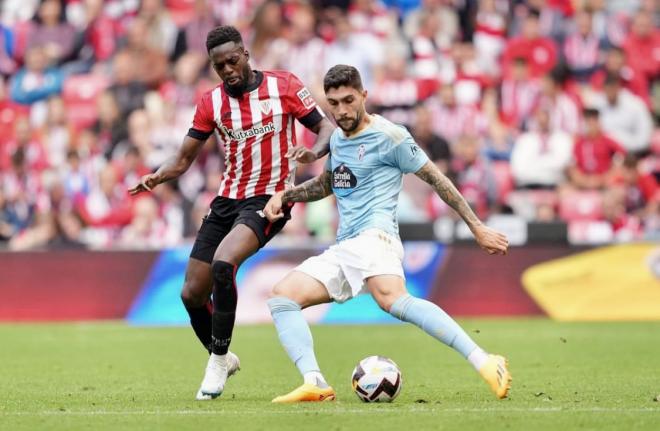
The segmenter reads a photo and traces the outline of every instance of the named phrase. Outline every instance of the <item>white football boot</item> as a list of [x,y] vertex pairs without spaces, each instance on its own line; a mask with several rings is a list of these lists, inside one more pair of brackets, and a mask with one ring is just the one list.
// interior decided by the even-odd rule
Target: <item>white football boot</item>
[[240,361],[237,355],[229,351],[226,356],[226,367],[214,360],[211,354],[206,369],[204,378],[200,387],[196,395],[196,400],[211,400],[216,398],[222,394],[227,378],[231,376],[240,370]]

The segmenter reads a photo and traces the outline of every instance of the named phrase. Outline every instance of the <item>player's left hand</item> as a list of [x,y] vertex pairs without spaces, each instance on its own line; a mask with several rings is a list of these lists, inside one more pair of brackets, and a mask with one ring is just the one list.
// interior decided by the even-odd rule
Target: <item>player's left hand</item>
[[282,200],[283,192],[277,192],[272,196],[266,204],[263,211],[268,220],[272,223],[285,216],[282,210]]
[[509,243],[505,235],[485,225],[480,225],[474,229],[473,233],[477,242],[481,248],[490,254],[506,255],[507,253]]
[[308,149],[302,145],[297,145],[297,146],[290,148],[288,152],[286,153],[286,157],[294,160],[301,163],[311,163],[317,160],[317,156],[312,150]]

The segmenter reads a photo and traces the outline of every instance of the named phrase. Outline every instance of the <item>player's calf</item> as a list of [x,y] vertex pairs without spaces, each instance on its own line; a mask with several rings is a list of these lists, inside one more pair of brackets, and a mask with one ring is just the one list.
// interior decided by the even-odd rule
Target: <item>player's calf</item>
[[402,295],[391,307],[390,314],[403,321],[413,323],[430,335],[460,353],[480,374],[487,382],[498,398],[505,398],[509,391],[511,383],[511,375],[504,357],[496,355],[490,355],[478,346],[460,326],[449,315],[436,305],[428,301],[408,295]]

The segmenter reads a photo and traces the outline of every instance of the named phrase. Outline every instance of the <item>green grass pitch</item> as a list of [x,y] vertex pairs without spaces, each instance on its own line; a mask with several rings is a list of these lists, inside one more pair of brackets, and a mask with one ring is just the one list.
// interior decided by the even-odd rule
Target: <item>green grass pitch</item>
[[[326,377],[339,393],[335,403],[295,405],[272,405],[269,400],[296,387],[301,379],[278,343],[273,326],[237,327],[232,348],[242,359],[242,371],[230,379],[222,397],[212,402],[193,401],[205,364],[205,355],[189,328],[137,328],[118,323],[23,325],[0,325],[0,429],[5,430],[129,430],[373,430],[386,429],[412,431],[427,430],[660,430],[660,402],[654,400],[660,393],[660,323],[607,323],[561,324],[542,319],[515,319],[507,320],[462,320],[465,329],[486,349],[508,355],[514,379],[510,400],[497,401],[469,365],[457,354],[410,325],[363,326],[313,326],[319,361]],[[364,404],[352,393],[349,375],[358,360],[374,353],[393,358],[402,369],[404,384],[401,394],[393,404]]]

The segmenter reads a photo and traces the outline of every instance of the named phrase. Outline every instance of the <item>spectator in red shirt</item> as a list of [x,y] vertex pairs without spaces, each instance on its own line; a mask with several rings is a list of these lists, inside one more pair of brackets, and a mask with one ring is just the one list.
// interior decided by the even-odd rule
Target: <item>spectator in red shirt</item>
[[535,10],[531,9],[523,22],[522,31],[520,36],[509,39],[502,57],[502,64],[505,77],[509,75],[511,66],[514,59],[521,57],[525,58],[529,62],[531,77],[537,77],[549,72],[555,66],[557,59],[557,51],[554,43],[550,38],[541,37],[539,23],[539,12]]
[[651,82],[660,75],[660,30],[654,28],[653,17],[647,13],[641,12],[636,15],[632,23],[631,32],[623,44],[623,48],[627,55],[629,63],[634,70],[644,75]]
[[657,232],[660,225],[660,189],[654,176],[641,170],[639,166],[637,157],[629,153],[625,158],[622,165],[612,177],[612,182],[605,195],[606,215],[618,237],[622,239],[642,238],[645,229],[648,232]]
[[625,192],[625,203],[626,211],[644,218],[648,216],[658,216],[660,208],[660,188],[654,176],[650,173],[644,172],[640,169],[638,159],[634,155],[630,154],[625,157],[619,173],[614,178],[614,184],[623,188]]
[[569,177],[572,185],[581,189],[600,189],[606,186],[610,174],[613,158],[617,154],[625,154],[625,149],[615,141],[604,135],[601,129],[598,110],[589,108],[583,111],[586,132],[577,138],[574,148],[574,166],[569,168]]
[[105,61],[109,59],[116,49],[116,41],[118,30],[116,25],[111,18],[103,13],[104,2],[101,0],[88,0],[84,2],[85,4],[85,10],[87,23],[87,27],[84,35],[86,43],[92,48],[93,56],[96,61]]
[[124,191],[117,179],[116,171],[112,166],[108,165],[99,172],[98,180],[88,195],[77,202],[76,207],[79,216],[87,226],[97,228],[103,233],[100,237],[102,244],[107,245],[114,239],[115,229],[128,225],[133,217],[132,205],[133,201]]
[[[30,110],[28,106],[18,104],[10,100],[8,96],[8,87],[0,76],[0,159],[2,158],[3,148],[5,143],[10,140],[14,129],[14,125],[19,118],[29,116]],[[2,161],[0,160],[0,169],[2,166]]]

